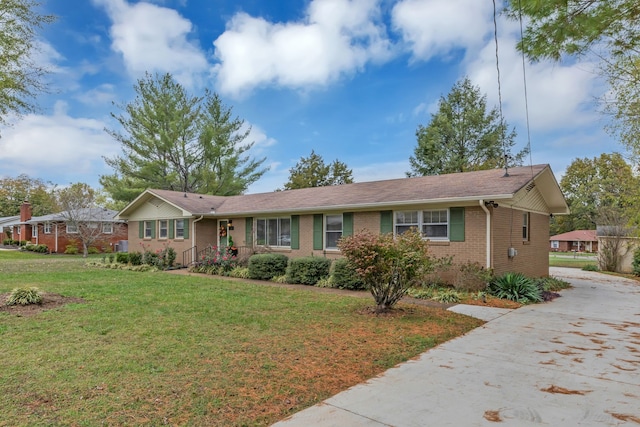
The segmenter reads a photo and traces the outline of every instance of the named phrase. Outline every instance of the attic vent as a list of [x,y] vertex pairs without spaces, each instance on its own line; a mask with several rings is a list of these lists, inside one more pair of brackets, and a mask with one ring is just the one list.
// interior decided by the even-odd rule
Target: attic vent
[[534,188],[536,187],[535,182],[532,182],[525,187],[525,188],[527,192],[529,192]]

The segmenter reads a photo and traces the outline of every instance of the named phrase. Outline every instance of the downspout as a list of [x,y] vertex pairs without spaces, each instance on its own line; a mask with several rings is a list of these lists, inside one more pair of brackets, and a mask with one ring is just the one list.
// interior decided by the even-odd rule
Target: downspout
[[483,199],[480,199],[479,202],[480,206],[484,211],[486,215],[486,268],[489,269],[491,268],[491,213],[486,206]]
[[200,218],[194,220],[193,223],[192,243],[192,259],[195,263],[196,251],[196,222],[198,222],[202,220],[204,216],[202,215],[201,214]]

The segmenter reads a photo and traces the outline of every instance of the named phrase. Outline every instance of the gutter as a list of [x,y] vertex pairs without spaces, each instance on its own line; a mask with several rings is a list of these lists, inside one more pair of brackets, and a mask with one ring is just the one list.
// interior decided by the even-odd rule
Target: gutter
[[480,199],[479,202],[480,207],[482,208],[486,215],[486,268],[489,269],[491,268],[491,227],[490,229],[491,223],[491,213],[486,206],[483,199]]

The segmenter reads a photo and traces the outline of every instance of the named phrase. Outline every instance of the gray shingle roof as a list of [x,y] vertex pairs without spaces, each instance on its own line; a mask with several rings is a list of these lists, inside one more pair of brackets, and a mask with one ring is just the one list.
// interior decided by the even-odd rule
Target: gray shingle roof
[[[147,193],[152,194],[194,215],[210,214],[223,215],[247,215],[274,212],[319,212],[331,209],[363,209],[374,206],[395,206],[422,203],[430,203],[498,199],[508,199],[547,169],[552,176],[548,164],[510,168],[506,177],[504,169],[497,169],[441,175],[356,183],[343,185],[311,188],[234,196],[214,196],[163,190],[148,189]],[[131,207],[135,206],[140,197],[121,212],[120,216],[124,218]]]

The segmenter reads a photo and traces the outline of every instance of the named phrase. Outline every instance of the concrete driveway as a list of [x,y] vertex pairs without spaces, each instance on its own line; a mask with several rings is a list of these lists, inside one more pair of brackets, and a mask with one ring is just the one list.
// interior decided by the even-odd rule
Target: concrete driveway
[[423,354],[419,358],[390,369],[381,376],[347,390],[276,424],[280,427],[305,426],[398,426],[538,426],[599,426],[640,425],[640,282],[597,273],[565,268],[550,268],[550,274],[571,282],[574,288],[562,292],[562,297],[549,303],[527,306],[508,312],[495,312],[493,320],[463,336],[443,344]]

